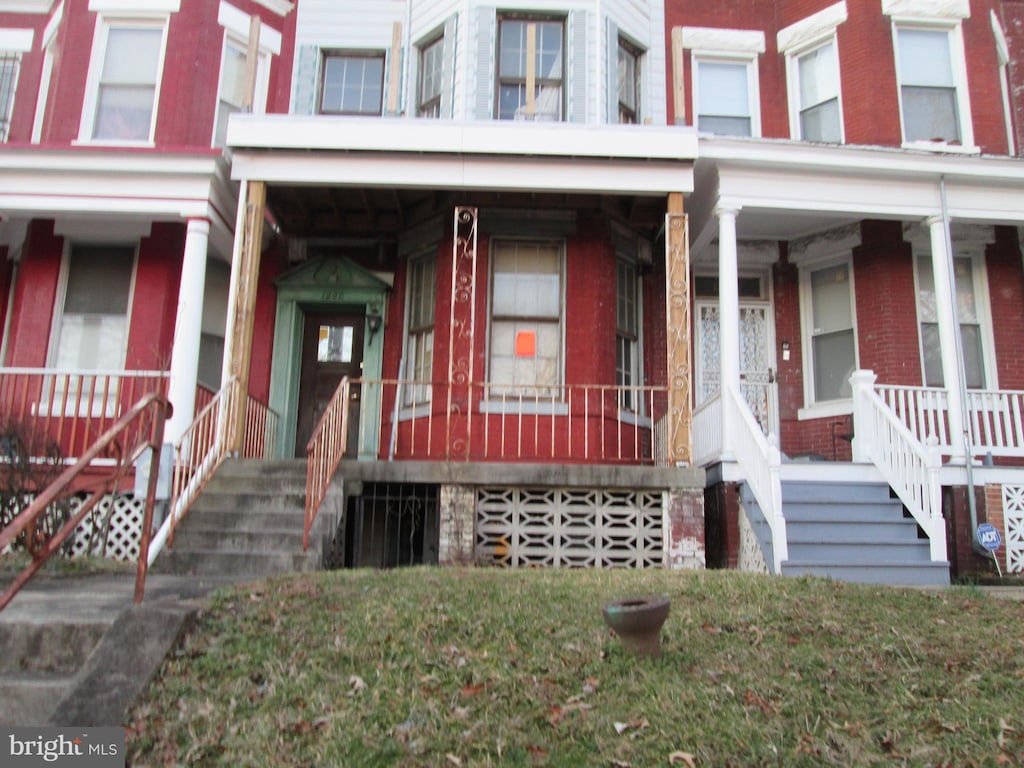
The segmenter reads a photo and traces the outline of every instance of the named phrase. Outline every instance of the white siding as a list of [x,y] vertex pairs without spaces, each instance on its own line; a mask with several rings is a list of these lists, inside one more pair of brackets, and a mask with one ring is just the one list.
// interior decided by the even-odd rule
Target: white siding
[[[454,78],[454,120],[474,119],[477,109],[477,88],[494,89],[493,55],[487,71],[480,71],[478,6],[501,10],[568,15],[573,11],[586,11],[586,84],[585,123],[606,122],[609,111],[609,100],[616,95],[606,93],[610,66],[615,67],[615,51],[606,50],[608,18],[628,38],[645,50],[641,99],[642,117],[662,126],[666,120],[666,68],[664,13],[662,0],[476,0],[304,0],[297,4],[296,51],[303,46],[381,50],[390,48],[394,21],[402,22],[406,53],[404,60],[402,110],[409,114],[414,113],[418,72],[416,45],[443,27],[448,18],[457,17]],[[572,83],[567,83],[567,96],[572,93]],[[567,64],[567,75],[572,61],[571,52]],[[294,78],[299,63],[296,55]]]

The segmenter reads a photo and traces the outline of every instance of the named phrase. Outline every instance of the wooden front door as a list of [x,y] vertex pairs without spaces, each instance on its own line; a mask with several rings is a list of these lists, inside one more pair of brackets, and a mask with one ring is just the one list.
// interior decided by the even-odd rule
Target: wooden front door
[[[363,315],[331,314],[306,312],[304,320],[295,449],[296,455],[304,458],[308,441],[343,377],[347,376],[354,381],[362,377],[364,319]],[[357,454],[360,408],[360,386],[354,383],[350,389],[348,422],[347,452],[351,457]]]

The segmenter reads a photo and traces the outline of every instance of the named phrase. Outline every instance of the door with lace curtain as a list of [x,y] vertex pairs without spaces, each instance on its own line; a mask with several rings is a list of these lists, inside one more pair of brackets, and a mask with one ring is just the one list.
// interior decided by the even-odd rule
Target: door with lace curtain
[[[761,302],[739,302],[740,318],[739,330],[740,352],[740,389],[752,413],[764,432],[778,434],[778,412],[772,312],[769,304]],[[720,390],[720,318],[718,302],[699,300],[696,304],[697,348],[695,371],[696,381],[696,404],[698,405]]]

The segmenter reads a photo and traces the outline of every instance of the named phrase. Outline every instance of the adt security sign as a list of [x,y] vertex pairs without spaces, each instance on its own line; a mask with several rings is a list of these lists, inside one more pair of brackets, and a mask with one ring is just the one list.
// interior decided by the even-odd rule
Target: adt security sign
[[1001,544],[1001,537],[999,532],[993,525],[986,523],[978,525],[976,533],[979,543],[988,551],[993,552],[998,549]]

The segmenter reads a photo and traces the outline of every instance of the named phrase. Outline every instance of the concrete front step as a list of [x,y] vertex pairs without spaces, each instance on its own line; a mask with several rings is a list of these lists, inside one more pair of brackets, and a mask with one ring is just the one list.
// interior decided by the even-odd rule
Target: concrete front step
[[271,527],[247,527],[243,525],[227,529],[202,523],[190,526],[184,526],[174,539],[174,547],[182,550],[213,549],[220,551],[269,552],[283,550],[298,552],[302,550],[303,538],[302,521],[300,517],[296,525],[281,528]]
[[782,573],[786,576],[810,575],[857,583],[880,584],[898,586],[949,586],[949,563],[944,561],[924,563],[891,562],[866,565],[840,564],[815,560],[811,561],[795,561],[791,559],[783,564]]
[[207,488],[193,506],[192,511],[242,511],[253,514],[261,514],[282,511],[295,511],[302,513],[305,507],[305,493],[290,493],[271,491],[257,493],[248,488],[243,492],[232,492],[219,488]]
[[64,698],[73,688],[76,676],[73,672],[58,673],[54,672],[25,671],[0,674],[0,725],[7,727],[24,727],[45,725],[53,712]]
[[283,573],[316,570],[319,566],[319,556],[313,552],[301,553],[301,545],[297,550],[260,552],[226,551],[210,548],[184,550],[175,548],[165,549],[154,564],[154,568],[157,572],[181,575],[217,576],[236,576],[240,578],[261,578]]

